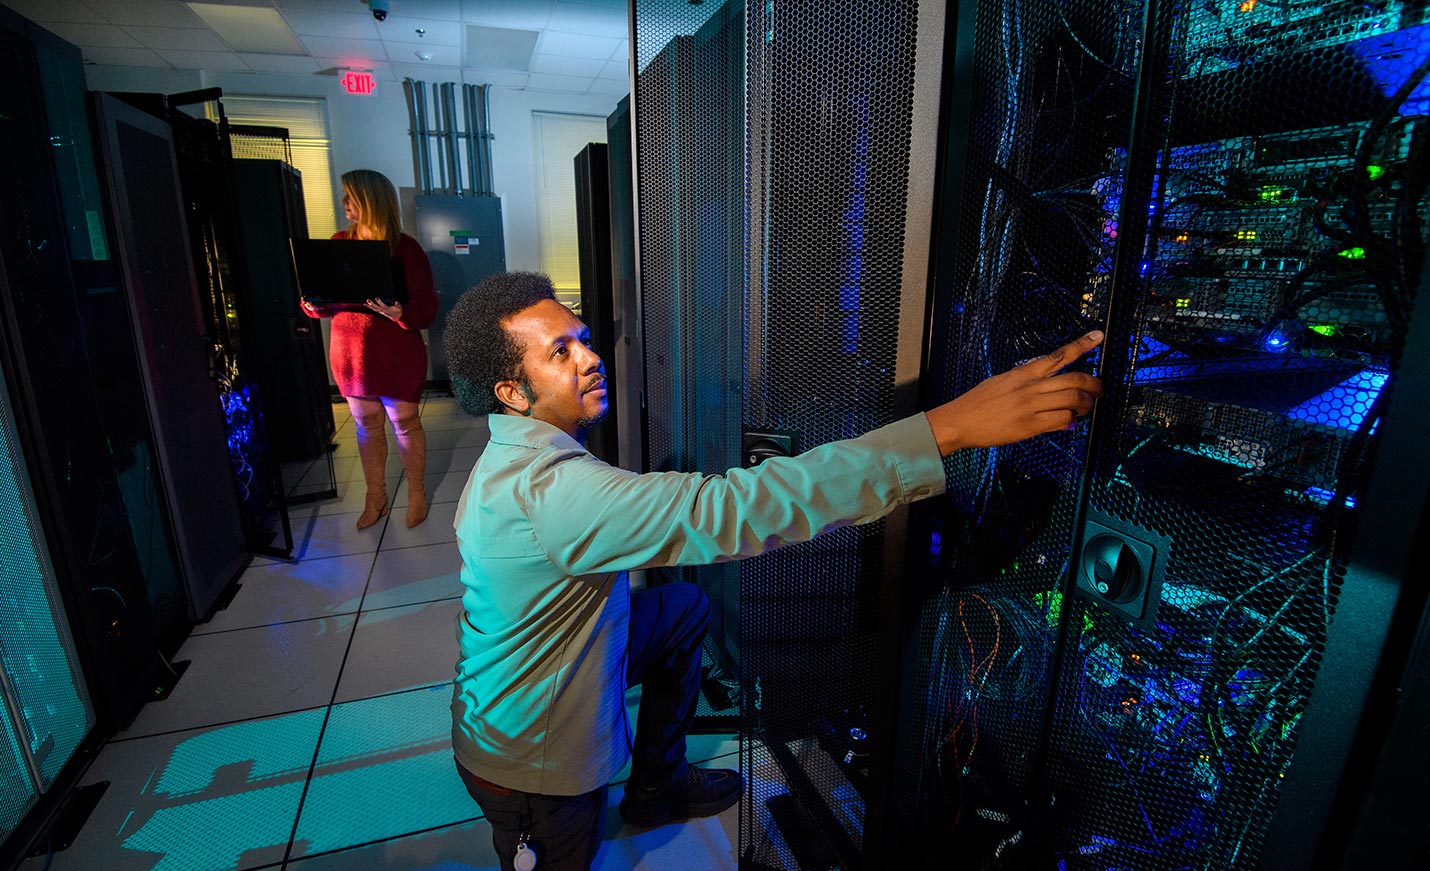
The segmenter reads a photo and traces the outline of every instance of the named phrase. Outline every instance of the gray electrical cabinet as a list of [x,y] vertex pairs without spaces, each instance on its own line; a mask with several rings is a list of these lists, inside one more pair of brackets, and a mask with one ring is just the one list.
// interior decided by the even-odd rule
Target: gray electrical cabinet
[[423,245],[431,262],[439,303],[438,313],[429,333],[428,345],[431,364],[431,381],[444,387],[449,380],[442,338],[447,315],[463,293],[489,275],[505,271],[506,267],[500,198],[493,196],[461,196],[432,194],[415,196],[415,238]]

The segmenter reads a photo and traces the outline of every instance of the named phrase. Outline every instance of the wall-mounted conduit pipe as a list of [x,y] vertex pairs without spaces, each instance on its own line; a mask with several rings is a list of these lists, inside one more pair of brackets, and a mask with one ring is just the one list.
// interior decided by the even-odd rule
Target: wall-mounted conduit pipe
[[462,189],[460,167],[457,155],[457,126],[454,83],[449,82],[441,84],[440,89],[444,120],[441,138],[447,174],[446,192],[450,195],[460,194]]
[[425,194],[431,193],[433,188],[429,146],[429,135],[426,102],[426,87],[424,82],[406,78],[403,85],[409,112],[410,135],[412,140],[415,184],[419,192]]

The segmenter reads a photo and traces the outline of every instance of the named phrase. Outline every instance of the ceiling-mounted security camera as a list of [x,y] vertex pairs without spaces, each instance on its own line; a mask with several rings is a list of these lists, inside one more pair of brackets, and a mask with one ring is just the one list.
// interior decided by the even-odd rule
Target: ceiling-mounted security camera
[[388,15],[390,8],[390,4],[389,0],[369,0],[369,4],[372,16],[376,21],[381,22],[385,21]]

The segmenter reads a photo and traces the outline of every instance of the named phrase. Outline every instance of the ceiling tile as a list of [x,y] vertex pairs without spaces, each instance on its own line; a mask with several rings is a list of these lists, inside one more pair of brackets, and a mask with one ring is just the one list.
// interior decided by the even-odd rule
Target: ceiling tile
[[[442,66],[417,63],[404,63],[394,62],[391,66],[394,77],[399,81],[405,78],[411,78],[429,84],[447,82],[457,82],[461,77],[461,68],[454,66]],[[432,95],[429,87],[428,96],[430,113],[431,107]]]
[[158,54],[177,69],[190,69],[216,71],[235,71],[244,72],[251,71],[250,67],[233,52],[188,51],[178,50],[157,50]]
[[320,68],[320,74],[338,76],[342,70],[355,69],[370,71],[376,80],[384,82],[393,82],[397,80],[390,65],[385,62],[367,62],[355,64],[349,64],[341,58],[314,58]]
[[622,8],[594,6],[557,0],[554,4],[547,26],[550,30],[620,38],[629,36],[629,23],[627,14]]
[[538,46],[538,52],[575,58],[608,60],[620,43],[620,39],[587,34],[560,32],[548,29],[543,34]]
[[463,71],[463,77],[466,82],[476,84],[488,84],[498,87],[521,89],[526,86],[528,75],[524,73],[500,70],[486,70],[466,67]]
[[170,64],[152,50],[144,48],[102,47],[88,47],[81,50],[85,61],[100,65],[154,67],[170,68]]
[[601,79],[627,81],[629,78],[629,58],[625,57],[621,57],[609,61],[597,76]]
[[369,14],[364,0],[274,0],[274,5],[283,10],[295,9],[332,12]]
[[[386,43],[389,61],[437,66],[461,67],[460,51],[454,46],[426,45],[399,43]],[[419,56],[419,52],[429,56],[425,60]]]
[[356,60],[365,60],[374,62],[387,60],[387,54],[380,40],[343,39],[315,36],[301,36],[301,41],[308,49],[310,54],[315,57],[342,58],[346,62],[352,62]]
[[469,23],[465,40],[466,66],[527,72],[540,34],[538,31],[491,27]]
[[303,56],[249,53],[238,53],[238,57],[256,72],[274,74],[295,74],[316,73],[320,68],[319,62],[314,58]]
[[462,3],[458,0],[391,0],[391,10],[386,22],[381,27],[396,23],[405,27],[408,19],[426,19],[456,21],[462,18]]
[[529,71],[535,73],[592,78],[598,75],[606,65],[606,61],[564,56],[542,52],[534,56]]
[[[460,45],[462,25],[459,21],[444,21],[429,19],[404,20],[395,28],[385,26],[378,28],[381,38],[386,42],[422,43],[451,46],[455,47]],[[425,32],[421,35],[415,33],[419,28]]]
[[527,88],[533,90],[552,91],[572,93],[584,93],[591,85],[594,79],[590,77],[564,76],[532,73],[528,77]]
[[64,39],[81,47],[91,46],[141,48],[141,43],[115,25],[103,24],[87,24],[67,22],[51,22],[44,26]]
[[299,35],[312,35],[336,38],[367,39],[379,39],[377,23],[367,13],[341,13],[304,10],[285,10],[280,13],[292,30]]
[[507,28],[540,30],[546,28],[555,0],[463,0],[464,22]]
[[183,28],[202,28],[207,26],[182,3],[175,0],[85,0],[86,4],[111,23],[134,27],[149,26]]
[[47,29],[55,30],[49,24],[55,22],[94,23],[98,20],[92,9],[77,0],[6,0],[5,5],[15,12],[33,21],[47,25]]
[[196,51],[228,51],[228,46],[208,28],[196,29],[165,27],[131,27],[121,28],[146,47],[158,49],[170,49]]
[[218,34],[234,51],[299,55],[306,53],[296,36],[277,10],[270,5],[257,6],[249,5],[249,0],[229,1],[232,5],[204,2],[191,2],[188,7]]
[[593,82],[587,93],[619,97],[628,93],[630,89],[627,82],[597,78]]

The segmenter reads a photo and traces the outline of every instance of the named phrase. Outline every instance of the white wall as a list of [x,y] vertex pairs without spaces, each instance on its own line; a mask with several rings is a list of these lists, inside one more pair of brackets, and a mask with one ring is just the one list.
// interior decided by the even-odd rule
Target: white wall
[[[343,93],[336,76],[305,75],[293,76],[166,70],[125,67],[85,66],[90,90],[176,92],[216,86],[231,94],[324,98],[326,102],[334,171],[335,207],[341,217],[336,176],[352,168],[370,168],[385,173],[399,188],[415,185],[406,101],[400,83],[381,81],[373,95],[359,96]],[[490,105],[494,189],[502,201],[507,269],[540,270],[531,112],[540,111],[607,116],[613,111],[620,97],[574,95],[492,87]]]

